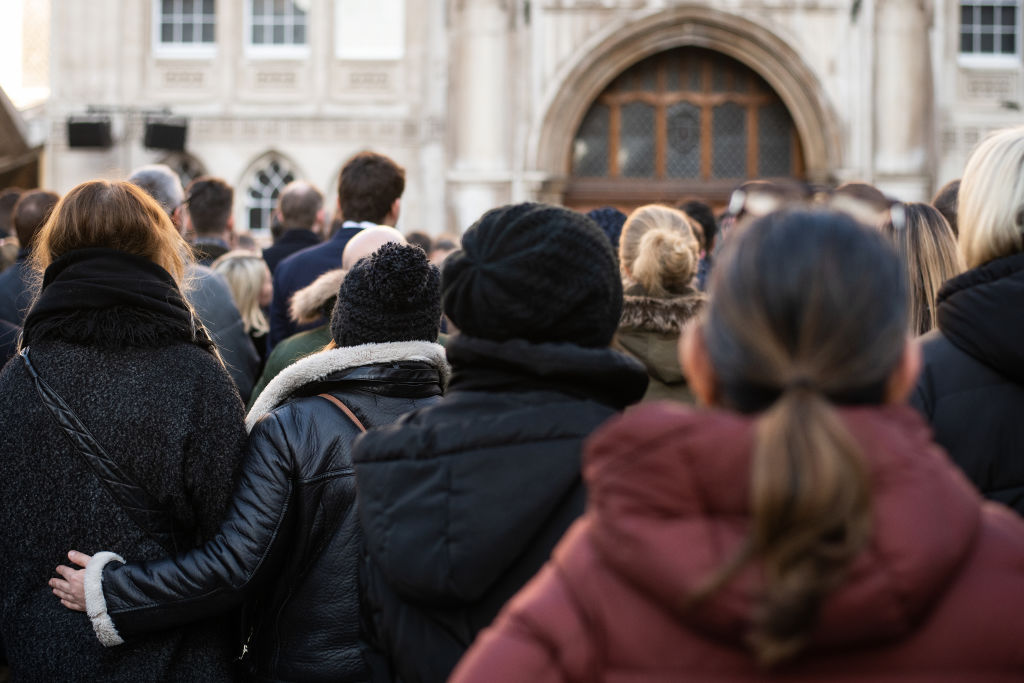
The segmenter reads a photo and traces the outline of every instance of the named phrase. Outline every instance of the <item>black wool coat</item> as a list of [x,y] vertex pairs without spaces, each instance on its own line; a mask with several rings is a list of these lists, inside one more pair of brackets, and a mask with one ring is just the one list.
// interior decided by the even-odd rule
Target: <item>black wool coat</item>
[[[141,530],[108,492],[43,405],[20,358],[15,357],[0,371],[0,450],[5,465],[0,482],[0,572],[0,626],[15,680],[194,681],[230,680],[230,660],[237,652],[238,622],[210,621],[161,632],[123,647],[100,647],[87,615],[65,609],[46,585],[70,548],[89,553],[107,549],[134,558],[160,558],[167,552]],[[124,339],[81,339],[75,344],[41,333],[32,339],[30,359],[42,378],[65,400],[118,464],[171,512],[178,536],[196,544],[212,535],[227,505],[245,441],[242,404],[229,376],[211,353],[191,343],[161,341],[159,348],[133,346],[133,339],[157,337],[146,330],[155,319],[151,311],[119,310],[117,325],[103,325],[104,335],[124,335]]]
[[935,437],[985,497],[1008,505],[1024,516],[1024,252],[985,263],[945,283],[938,295],[938,329],[922,337],[924,365],[911,403],[931,422]]
[[351,460],[352,443],[360,433],[354,422],[321,394],[326,393],[342,401],[366,428],[390,424],[402,414],[437,401],[448,371],[441,346],[425,342],[403,342],[332,349],[304,358],[278,375],[261,395],[246,421],[252,426],[249,449],[234,498],[215,541],[174,558],[124,565],[112,562],[103,569],[103,604],[120,636],[130,643],[146,633],[217,613],[246,599],[247,652],[242,667],[257,680],[366,682],[360,610],[359,581],[361,539],[356,508],[356,492]]
[[605,420],[643,397],[648,375],[637,361],[609,349],[590,349],[568,344],[531,344],[521,340],[498,343],[456,335],[446,347],[454,374],[447,395],[438,403],[410,414],[394,425],[365,434],[357,443],[353,455],[367,557],[363,577],[366,605],[378,656],[370,661],[377,679],[389,670],[396,681],[444,681],[479,631],[491,622],[505,602],[537,572],[569,525],[583,513],[586,495],[581,477],[581,443]]

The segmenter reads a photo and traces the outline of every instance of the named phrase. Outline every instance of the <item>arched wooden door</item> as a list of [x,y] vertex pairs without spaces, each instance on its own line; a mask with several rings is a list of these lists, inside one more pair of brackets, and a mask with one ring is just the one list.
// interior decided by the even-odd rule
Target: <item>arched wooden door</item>
[[651,56],[626,70],[593,102],[577,131],[570,150],[572,175],[566,188],[565,203],[581,210],[609,204],[625,209],[652,202],[674,203],[685,197],[697,197],[721,206],[738,183],[755,178],[804,178],[803,152],[790,114],[775,92],[754,71],[730,57],[702,48],[682,47]]

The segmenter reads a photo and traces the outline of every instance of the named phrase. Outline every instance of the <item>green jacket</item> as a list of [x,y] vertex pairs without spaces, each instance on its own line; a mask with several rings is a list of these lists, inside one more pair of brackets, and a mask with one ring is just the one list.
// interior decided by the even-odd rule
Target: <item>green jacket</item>
[[707,301],[706,294],[694,290],[669,298],[658,298],[646,296],[637,284],[626,289],[622,318],[612,346],[634,357],[644,364],[651,379],[643,401],[672,400],[693,404],[695,400],[683,375],[678,356],[678,341],[684,327],[700,313]]

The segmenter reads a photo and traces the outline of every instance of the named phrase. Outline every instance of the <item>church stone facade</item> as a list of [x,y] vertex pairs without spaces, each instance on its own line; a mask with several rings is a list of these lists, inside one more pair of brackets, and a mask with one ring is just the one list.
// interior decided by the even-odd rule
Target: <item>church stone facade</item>
[[[751,176],[793,176],[824,184],[863,179],[904,200],[925,200],[941,183],[959,176],[969,150],[990,130],[1022,123],[1021,15],[1020,0],[290,0],[50,0],[50,100],[41,184],[63,191],[90,177],[120,177],[143,163],[167,161],[186,177],[208,172],[236,185],[236,226],[265,228],[277,189],[290,178],[307,178],[332,198],[340,166],[349,155],[368,148],[390,155],[408,169],[401,227],[436,233],[463,230],[488,207],[532,198],[585,208],[608,203],[622,206],[699,194],[721,204],[731,187]],[[115,144],[105,149],[70,149],[65,122],[90,108],[111,119]],[[151,150],[142,146],[145,121],[165,111],[188,122],[185,152]]]

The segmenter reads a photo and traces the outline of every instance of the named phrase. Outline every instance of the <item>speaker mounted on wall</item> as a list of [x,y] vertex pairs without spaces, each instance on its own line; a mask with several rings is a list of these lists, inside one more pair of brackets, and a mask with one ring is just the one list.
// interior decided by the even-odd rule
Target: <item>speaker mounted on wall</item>
[[147,119],[145,126],[144,139],[144,147],[151,149],[158,149],[172,151],[184,151],[185,147],[187,131],[187,121],[182,118],[165,118],[163,119]]
[[101,116],[91,116],[87,117],[68,117],[67,124],[68,148],[107,148],[112,147],[111,122],[109,117]]

